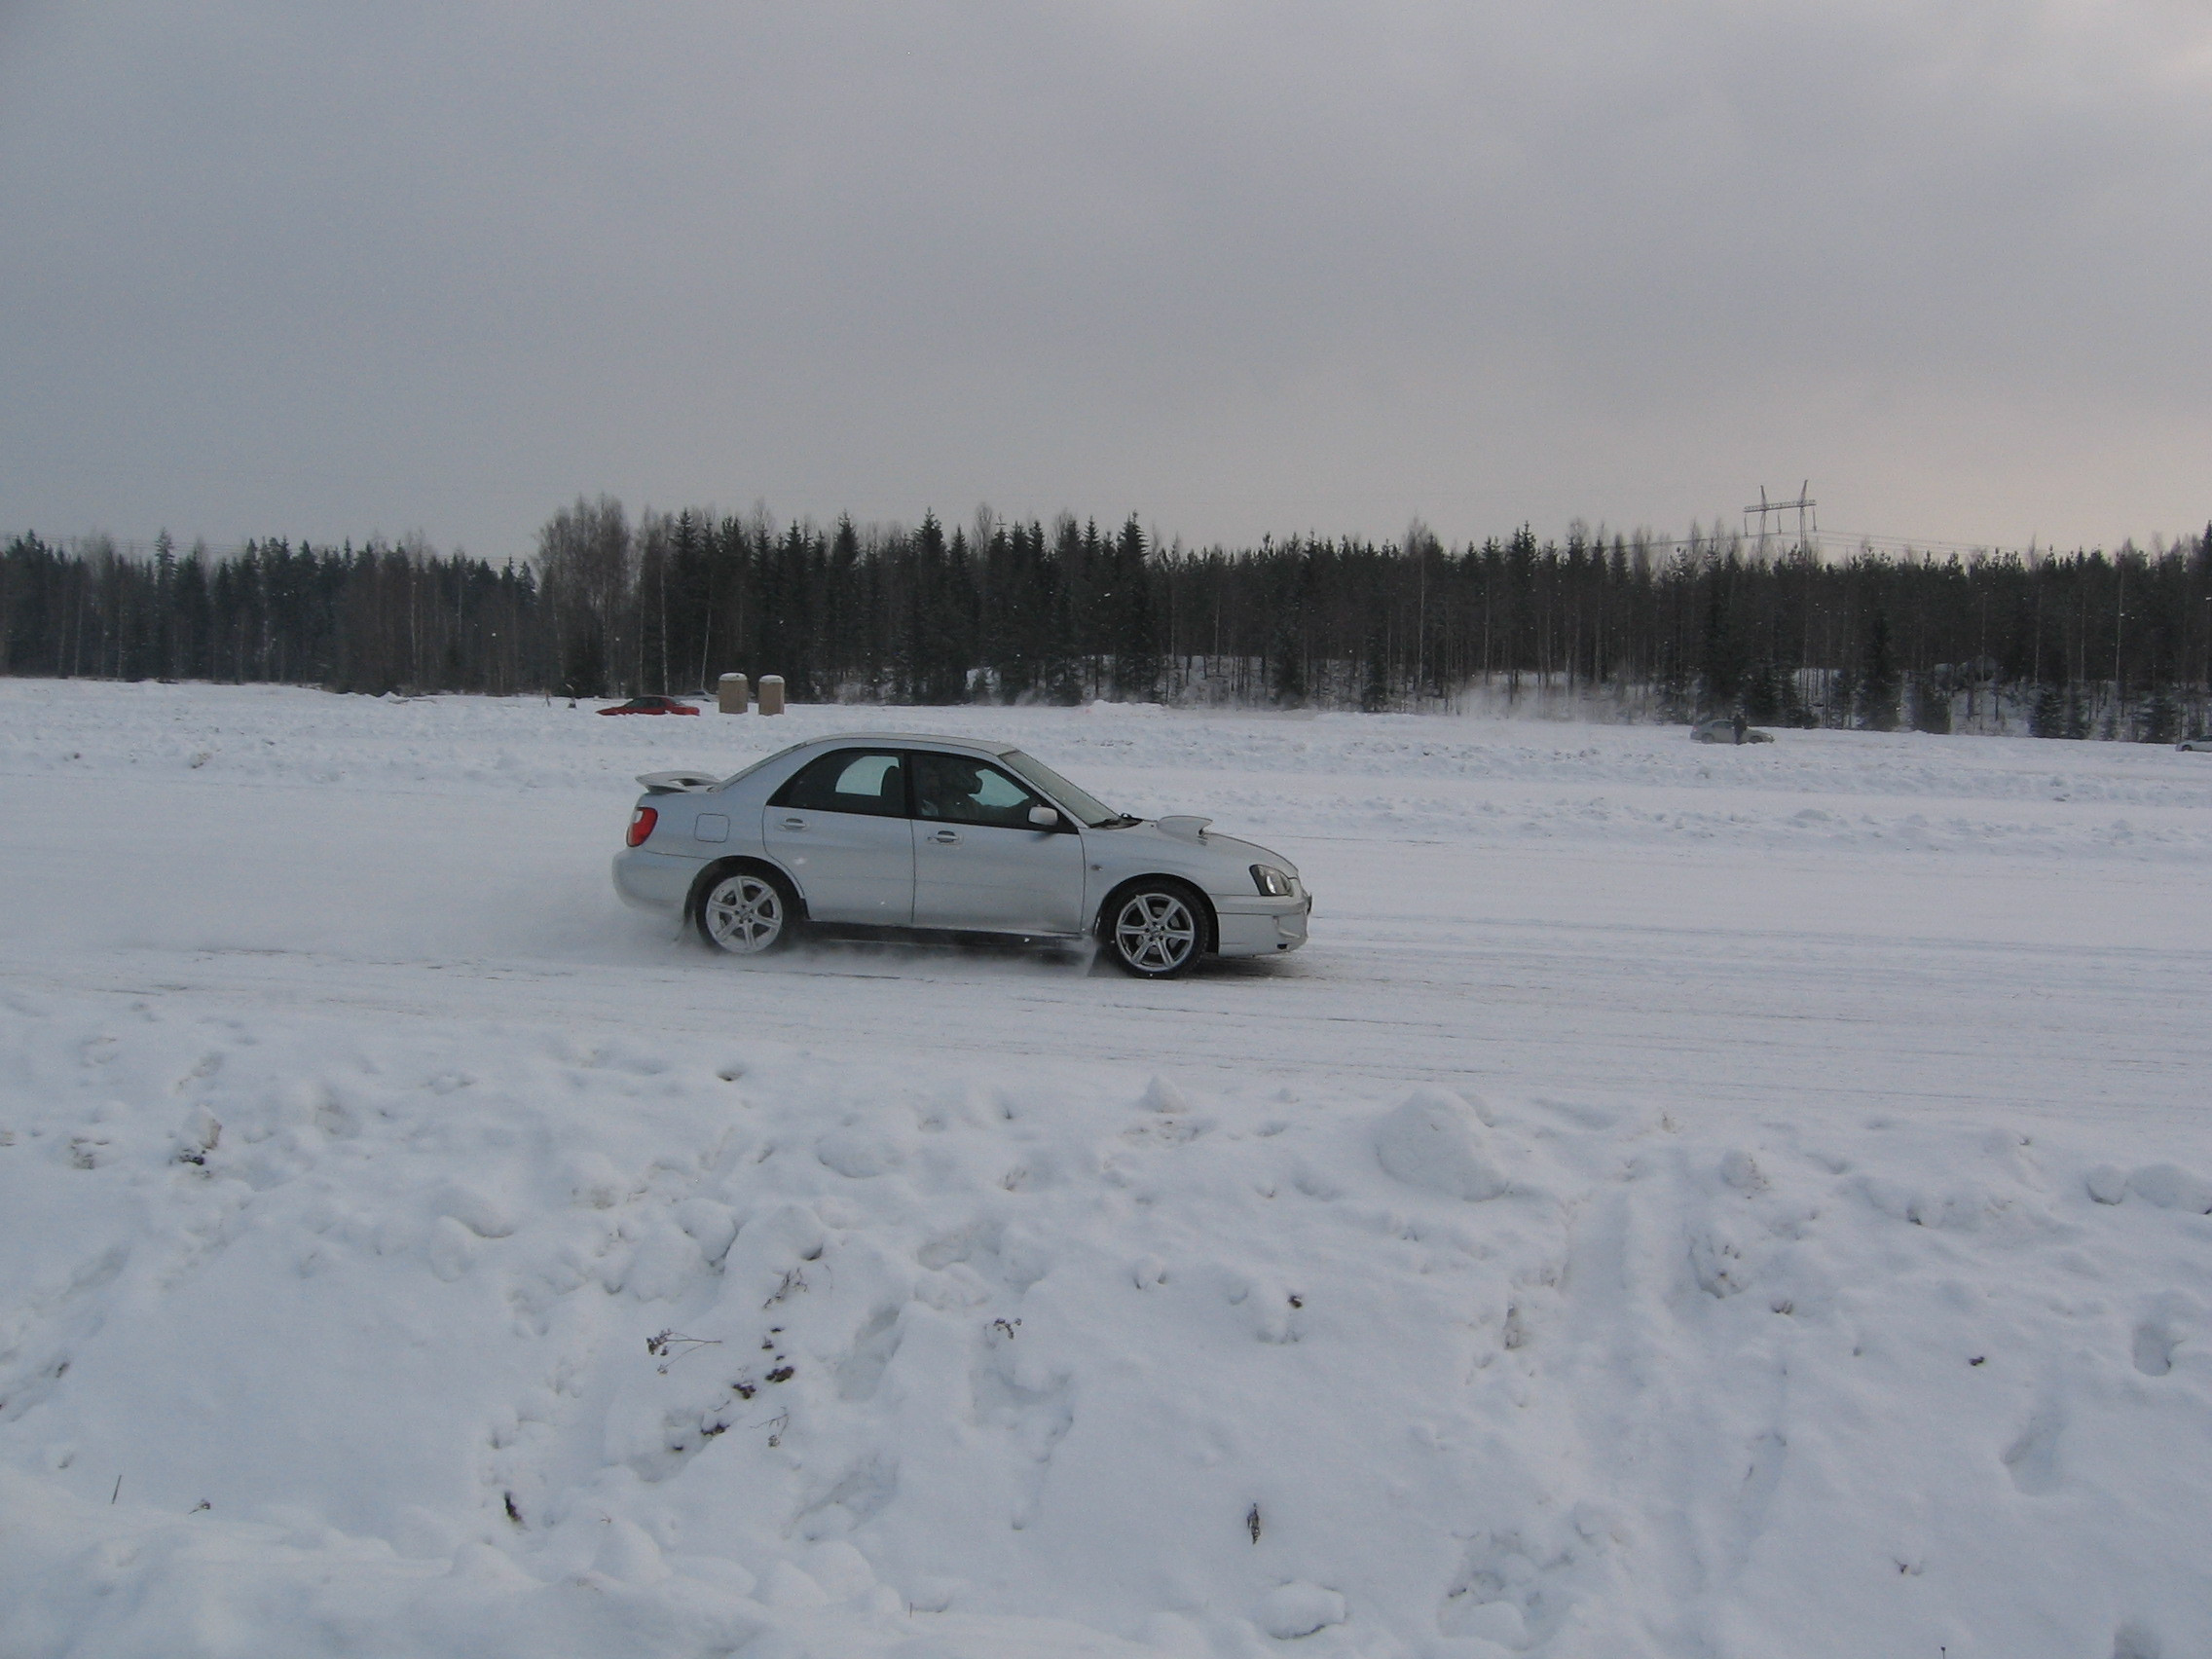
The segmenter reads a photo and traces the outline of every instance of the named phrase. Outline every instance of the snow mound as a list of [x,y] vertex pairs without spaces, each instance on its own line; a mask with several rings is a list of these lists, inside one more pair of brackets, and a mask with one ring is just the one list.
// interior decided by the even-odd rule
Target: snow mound
[[2139,1167],[2130,1172],[2108,1162],[2096,1164],[2084,1172],[2084,1188],[2097,1203],[2118,1206],[2131,1196],[2159,1209],[2177,1209],[2199,1215],[2212,1214],[2212,1181],[2169,1161]]
[[2196,1214],[2212,1214],[2212,1182],[2169,1162],[2138,1168],[2127,1180],[2128,1192],[2160,1208],[2185,1210]]
[[1330,1626],[1343,1624],[1346,1617],[1346,1601],[1340,1593],[1309,1582],[1296,1582],[1277,1587],[1261,1600],[1258,1623],[1272,1638],[1288,1641],[1311,1636]]
[[1384,1171],[1409,1185],[1469,1201],[1484,1201],[1506,1193],[1509,1183],[1493,1155],[1479,1105],[1447,1090],[1423,1089],[1411,1095],[1377,1121],[1374,1138],[1376,1154]]

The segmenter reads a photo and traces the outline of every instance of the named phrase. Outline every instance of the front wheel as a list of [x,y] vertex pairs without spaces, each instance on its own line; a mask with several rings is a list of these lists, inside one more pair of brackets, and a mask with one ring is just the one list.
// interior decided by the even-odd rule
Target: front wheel
[[1138,977],[1160,979],[1175,977],[1189,973],[1207,949],[1207,918],[1202,905],[1189,890],[1170,882],[1148,882],[1137,885],[1118,897],[1108,910],[1102,931],[1107,953],[1121,970]]
[[787,945],[796,931],[796,903],[780,882],[758,870],[741,869],[721,874],[703,888],[695,906],[695,920],[700,938],[710,946],[732,955],[763,955]]

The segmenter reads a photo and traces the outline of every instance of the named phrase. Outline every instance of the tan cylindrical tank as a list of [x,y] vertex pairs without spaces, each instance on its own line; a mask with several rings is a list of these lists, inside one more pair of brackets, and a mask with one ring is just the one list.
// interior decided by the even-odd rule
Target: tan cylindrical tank
[[749,703],[749,681],[744,674],[733,673],[720,676],[718,684],[718,708],[721,714],[746,714]]
[[763,717],[783,714],[785,706],[785,682],[781,676],[767,675],[761,677],[758,686],[758,713]]

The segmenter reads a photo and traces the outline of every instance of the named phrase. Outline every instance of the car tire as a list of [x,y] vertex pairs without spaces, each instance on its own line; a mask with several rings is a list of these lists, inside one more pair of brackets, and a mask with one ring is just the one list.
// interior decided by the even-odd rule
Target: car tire
[[788,947],[802,926],[799,902],[783,877],[754,866],[735,866],[717,870],[697,885],[690,914],[696,936],[709,948],[734,956],[763,956]]
[[1122,972],[1145,979],[1169,979],[1189,974],[1211,947],[1211,915],[1204,902],[1193,888],[1173,880],[1156,878],[1137,881],[1116,893],[1102,911],[1098,933],[1106,955]]

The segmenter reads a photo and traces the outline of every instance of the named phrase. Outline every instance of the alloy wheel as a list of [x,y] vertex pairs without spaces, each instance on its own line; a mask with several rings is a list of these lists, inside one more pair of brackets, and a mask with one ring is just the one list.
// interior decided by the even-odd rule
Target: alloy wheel
[[703,902],[701,911],[705,934],[714,944],[732,954],[756,954],[771,949],[783,934],[787,920],[784,900],[773,884],[758,874],[747,872],[726,877],[710,889]]
[[1155,890],[1135,894],[1124,904],[1115,921],[1114,941],[1122,960],[1139,973],[1154,975],[1171,974],[1185,965],[1196,950],[1199,935],[1198,924],[1187,903],[1172,893]]

